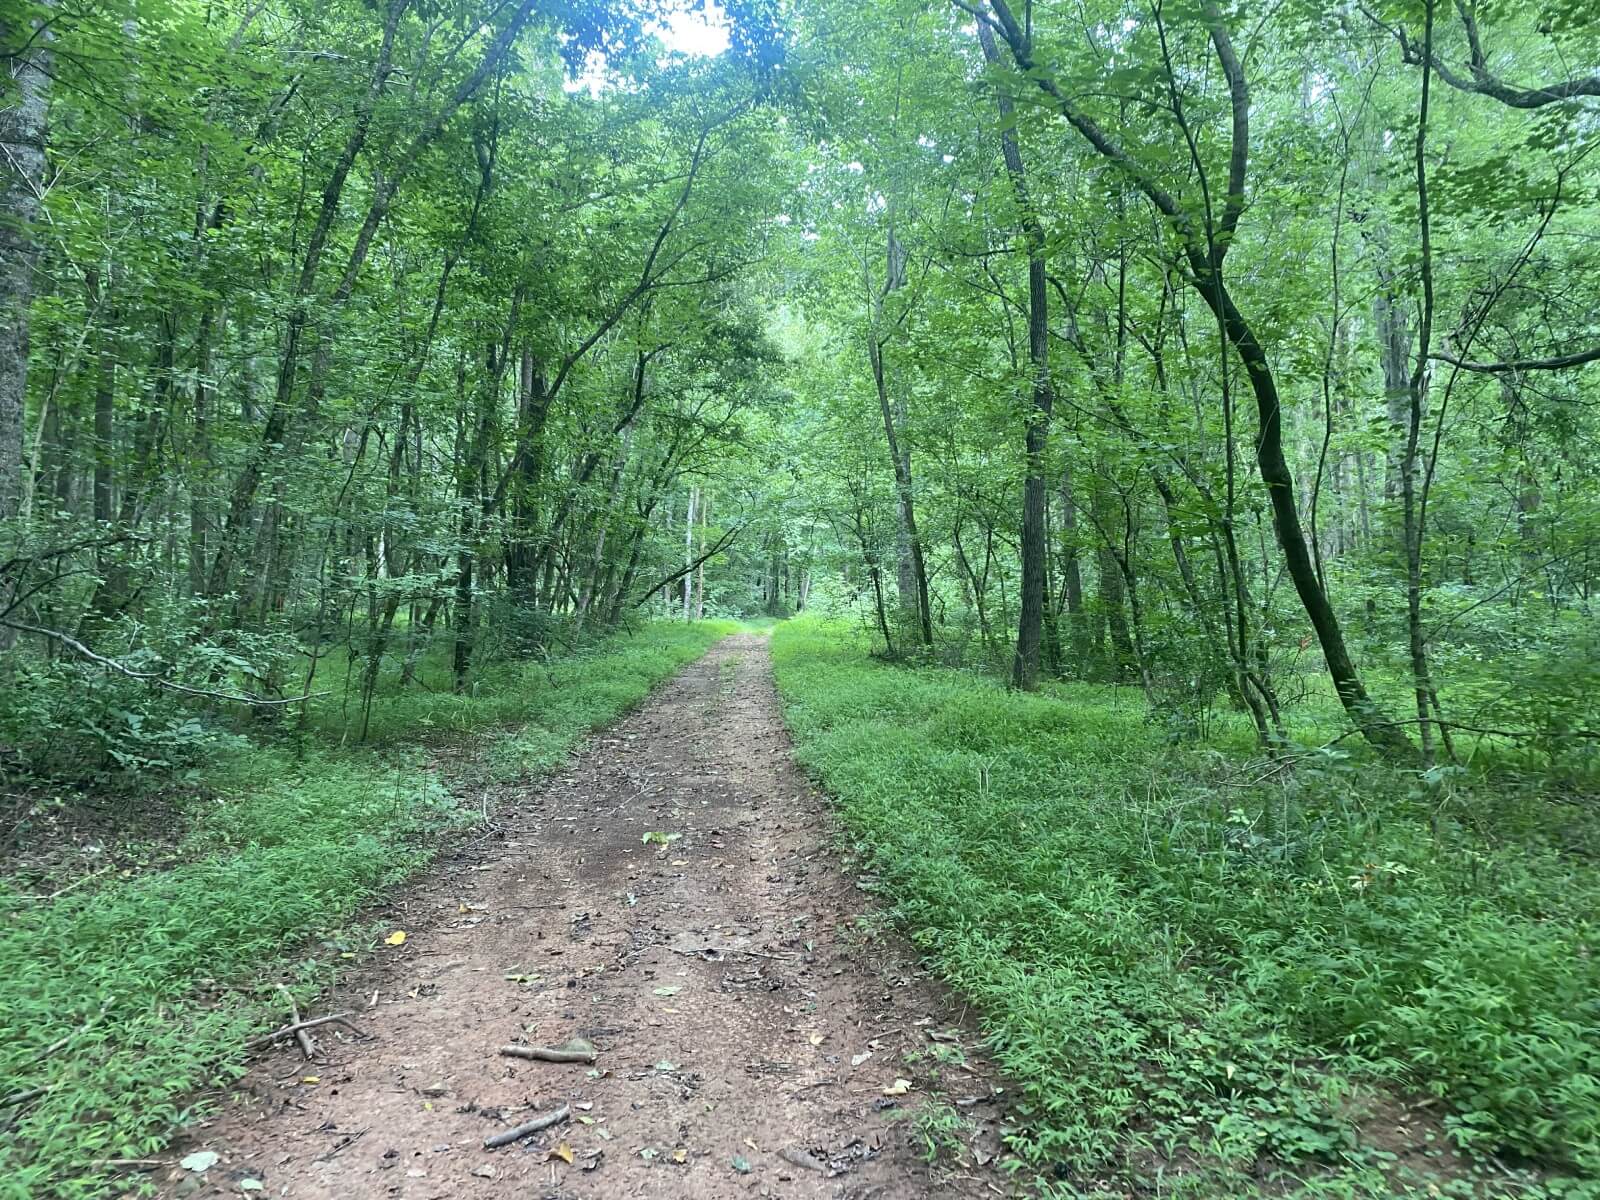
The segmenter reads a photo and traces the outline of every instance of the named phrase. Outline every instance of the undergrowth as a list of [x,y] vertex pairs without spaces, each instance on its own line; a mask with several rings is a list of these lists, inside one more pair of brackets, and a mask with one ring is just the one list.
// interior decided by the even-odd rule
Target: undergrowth
[[110,1191],[114,1160],[143,1158],[163,1147],[175,1128],[196,1117],[196,1089],[242,1074],[248,1035],[282,1019],[277,980],[314,990],[341,960],[375,944],[373,933],[351,926],[362,905],[428,861],[440,835],[481,819],[478,806],[460,806],[415,745],[492,730],[480,756],[490,774],[502,778],[537,774],[557,764],[576,740],[641,700],[652,687],[734,628],[729,622],[655,626],[547,662],[496,665],[469,697],[420,691],[385,694],[374,709],[372,732],[382,750],[337,748],[344,726],[330,712],[319,713],[302,742],[238,749],[202,771],[191,807],[175,867],[74,889],[45,904],[25,895],[21,879],[0,883],[0,958],[10,974],[0,994],[0,1099],[44,1090],[1,1111],[15,1122],[0,1135],[0,1198],[56,1197],[84,1200]]
[[1593,956],[1600,890],[1593,814],[1499,786],[1490,768],[1427,777],[1323,752],[1266,781],[1217,745],[1168,745],[1124,692],[1078,685],[1051,695],[1018,695],[979,675],[876,664],[843,627],[802,620],[780,627],[773,642],[778,682],[800,759],[835,795],[844,826],[879,878],[886,904],[942,976],[979,1003],[997,1060],[1022,1088],[1014,1147],[1043,1190],[1065,1196],[1138,1190],[1166,1196],[1600,1194],[1600,965]]

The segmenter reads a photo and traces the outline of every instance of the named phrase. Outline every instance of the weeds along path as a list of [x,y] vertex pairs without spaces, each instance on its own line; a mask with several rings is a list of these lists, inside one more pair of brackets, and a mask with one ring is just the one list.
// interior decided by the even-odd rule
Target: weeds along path
[[[543,787],[508,801],[489,836],[396,897],[391,918],[408,936],[351,978],[326,1011],[351,1011],[362,1035],[318,1029],[319,1060],[308,1064],[292,1045],[262,1058],[223,1113],[191,1131],[178,1152],[220,1156],[203,1173],[175,1168],[157,1181],[168,1195],[258,1194],[303,1198],[588,1197],[964,1197],[1008,1194],[994,1165],[1001,1117],[990,1072],[962,1046],[974,1040],[947,996],[914,972],[907,950],[890,936],[861,937],[855,918],[866,902],[830,851],[823,807],[791,763],[763,637],[742,634],[725,640],[581,753]],[[499,1053],[508,1044],[562,1046],[577,1037],[594,1046],[595,1064],[532,1061]],[[500,1149],[484,1149],[485,1139],[566,1106],[564,1122]],[[929,1137],[942,1146],[934,1167],[923,1159]]]

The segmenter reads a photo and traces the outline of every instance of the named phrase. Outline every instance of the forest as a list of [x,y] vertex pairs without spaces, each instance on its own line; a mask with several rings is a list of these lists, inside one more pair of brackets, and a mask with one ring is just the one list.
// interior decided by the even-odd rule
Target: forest
[[[1600,1197],[1600,95],[1600,7],[1578,0],[9,0],[0,5],[0,1042],[0,1200],[145,1195],[527,1196]],[[474,1077],[412,1075],[403,1114],[350,1082],[484,1038]],[[576,1035],[549,1065],[495,1066],[497,1042]],[[762,1108],[762,1072],[802,1086],[788,1110]],[[748,1052],[704,1045],[754,1013]],[[454,955],[474,985],[419,982]],[[734,965],[768,971],[771,993],[743,992]],[[894,1021],[859,996],[904,989]],[[391,1172],[415,1147],[458,1151]]]

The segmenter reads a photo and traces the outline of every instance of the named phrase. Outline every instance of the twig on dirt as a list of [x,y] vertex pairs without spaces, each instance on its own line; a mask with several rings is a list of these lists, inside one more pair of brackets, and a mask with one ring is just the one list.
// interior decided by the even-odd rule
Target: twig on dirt
[[307,1031],[306,1023],[302,1020],[298,1005],[289,989],[284,984],[279,984],[278,988],[285,996],[290,1006],[293,1020],[291,1030],[306,1060],[314,1059],[315,1044],[311,1036]]
[[575,1063],[594,1064],[597,1058],[597,1052],[592,1048],[587,1050],[567,1048],[516,1045],[501,1046],[499,1053],[504,1056],[556,1063]]
[[485,1139],[483,1144],[485,1149],[494,1149],[515,1143],[528,1136],[566,1121],[571,1117],[570,1105],[564,1104],[556,1109],[515,1127]]
[[724,955],[743,955],[774,960],[781,960],[796,957],[793,952],[772,953],[735,948],[707,946],[693,949],[667,947],[676,953],[700,957],[705,961],[715,961],[702,958],[706,954]]
[[272,1032],[244,1043],[246,1050],[253,1049],[270,1043],[292,1034],[329,1023],[340,1023],[358,1035],[362,1032],[348,1019],[349,1013],[338,1013],[301,1021],[294,1024],[286,1025]]
[[364,1128],[354,1133],[346,1135],[340,1142],[324,1155],[312,1160],[316,1163],[326,1163],[365,1135],[368,1129]]
[[795,1096],[802,1092],[813,1088],[835,1086],[841,1086],[841,1081],[836,1078],[825,1078],[797,1086],[789,1095]]
[[26,1103],[43,1095],[48,1091],[47,1087],[41,1086],[17,1091],[0,1098],[0,1108],[11,1107]]

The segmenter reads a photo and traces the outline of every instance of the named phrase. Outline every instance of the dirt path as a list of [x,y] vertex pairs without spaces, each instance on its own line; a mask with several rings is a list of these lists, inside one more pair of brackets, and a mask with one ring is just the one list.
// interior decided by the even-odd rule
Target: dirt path
[[[159,1181],[169,1195],[234,1194],[260,1180],[265,1196],[420,1200],[555,1197],[965,1197],[1009,1194],[993,1163],[1000,1119],[998,1097],[950,998],[914,972],[904,947],[891,936],[864,937],[855,920],[871,903],[841,871],[820,801],[791,763],[763,638],[744,634],[724,641],[575,758],[540,790],[521,792],[497,815],[498,832],[396,896],[390,915],[409,937],[354,975],[327,1011],[354,1010],[363,1035],[318,1038],[324,1061],[308,1065],[288,1049],[270,1053],[244,1081],[239,1099],[178,1147],[222,1155],[202,1178],[179,1170]],[[969,1122],[960,1156],[929,1170],[906,1115],[931,1101],[948,1103]],[[498,1056],[505,1043],[558,1045],[578,1036],[598,1048],[595,1068]],[[573,1119],[506,1149],[484,1150],[483,1139],[566,1103]],[[665,846],[641,841],[654,830],[673,838]]]

